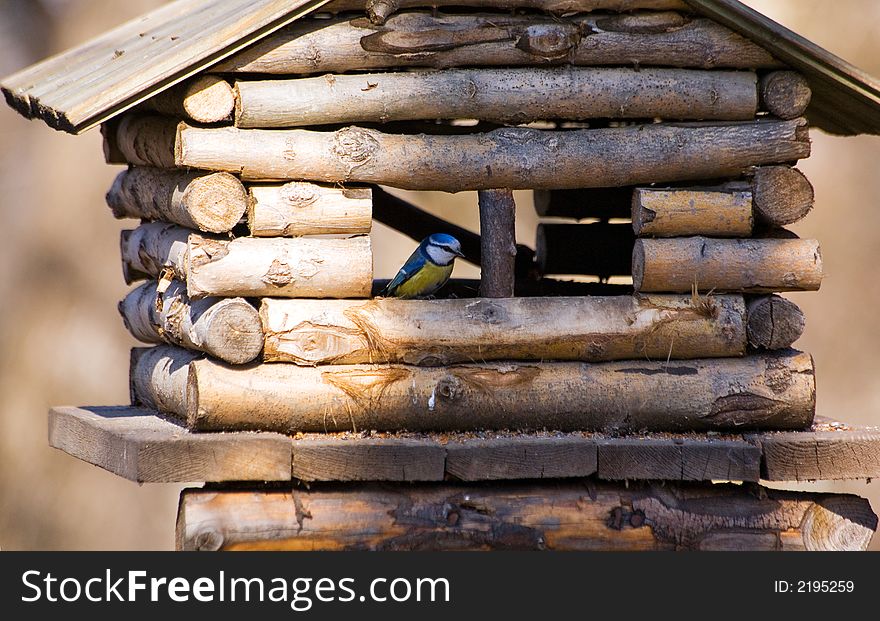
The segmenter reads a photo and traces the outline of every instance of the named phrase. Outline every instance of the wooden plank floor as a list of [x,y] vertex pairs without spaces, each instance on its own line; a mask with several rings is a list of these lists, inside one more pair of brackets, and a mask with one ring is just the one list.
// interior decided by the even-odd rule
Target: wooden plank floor
[[592,433],[539,432],[535,433],[493,432],[441,434],[299,434],[293,438],[273,433],[194,433],[146,408],[122,407],[57,407],[49,412],[49,439],[51,446],[124,477],[138,482],[307,481],[470,481],[588,477],[609,480],[670,480],[675,481],[856,479],[880,476],[880,428],[857,427],[821,420],[810,431],[749,433],[741,435],[656,433],[615,437]]

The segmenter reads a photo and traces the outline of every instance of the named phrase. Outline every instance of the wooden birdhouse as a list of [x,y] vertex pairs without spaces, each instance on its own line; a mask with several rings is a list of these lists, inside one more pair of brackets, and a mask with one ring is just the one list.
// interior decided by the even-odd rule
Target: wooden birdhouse
[[[177,527],[178,548],[391,549],[865,549],[878,521],[863,498],[722,484],[880,476],[880,431],[816,417],[816,380],[811,355],[791,348],[805,325],[802,311],[778,292],[818,290],[824,273],[819,243],[782,229],[809,214],[814,190],[795,164],[810,155],[809,127],[842,134],[880,133],[880,83],[735,0],[178,0],[81,46],[2,80],[6,100],[21,113],[73,134],[101,125],[106,163],[125,165],[106,195],[112,214],[131,223],[120,237],[124,279],[135,287],[118,306],[126,327],[145,346],[132,349],[130,406],[57,408],[50,412],[50,443],[76,457],[141,482],[204,481],[213,485],[182,492]],[[430,299],[387,299],[374,275],[370,229],[374,218],[418,240],[431,233],[448,232],[460,240],[465,260],[481,267],[480,281],[453,280]],[[384,188],[479,193],[480,235],[430,215]],[[513,190],[532,190],[541,220],[535,249],[516,243]]]

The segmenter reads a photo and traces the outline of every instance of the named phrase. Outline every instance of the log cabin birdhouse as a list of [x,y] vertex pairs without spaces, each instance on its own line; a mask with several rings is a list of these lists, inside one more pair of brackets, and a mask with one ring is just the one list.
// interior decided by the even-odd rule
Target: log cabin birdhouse
[[[106,196],[113,215],[130,223],[120,236],[124,279],[134,287],[119,306],[125,326],[144,346],[131,350],[130,406],[57,408],[50,412],[51,445],[135,481],[206,481],[216,485],[182,492],[177,529],[178,548],[346,548],[865,549],[878,520],[861,497],[771,490],[756,495],[730,483],[880,476],[880,432],[815,417],[814,360],[794,348],[805,316],[782,292],[819,290],[823,272],[819,243],[785,230],[813,208],[813,188],[795,164],[810,155],[809,127],[840,134],[880,133],[880,83],[735,0],[178,0],[70,51],[5,78],[1,86],[10,106],[57,129],[77,134],[101,125],[106,163],[124,166]],[[465,260],[482,267],[480,282],[452,281],[429,300],[380,297],[369,233],[374,218],[416,239],[448,232],[460,240]],[[479,191],[480,235],[423,212],[386,189]],[[531,190],[541,218],[534,250],[515,241],[513,190]],[[433,507],[404,528],[389,515]],[[526,525],[510,540],[505,524]]]

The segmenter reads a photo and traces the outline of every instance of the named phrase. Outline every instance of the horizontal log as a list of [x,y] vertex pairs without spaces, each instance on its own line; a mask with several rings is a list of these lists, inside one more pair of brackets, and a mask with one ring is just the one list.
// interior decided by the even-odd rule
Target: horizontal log
[[249,189],[248,224],[252,235],[258,237],[315,235],[336,234],[366,234],[370,232],[372,221],[372,191],[368,188],[354,187],[348,188],[332,187],[303,182],[290,182],[282,185],[252,185]]
[[[612,11],[655,10],[659,11],[674,10],[689,10],[688,5],[682,0],[495,0],[471,0],[470,6],[485,9],[532,9],[558,14],[564,14],[605,10]],[[401,10],[419,8],[457,7],[462,5],[461,0],[334,0],[320,8],[322,12],[339,13],[351,11],[366,11],[372,23],[383,24],[393,14]]]
[[124,115],[113,121],[102,125],[103,146],[106,164],[125,164],[163,168],[175,168],[175,143],[179,121],[173,118],[156,115],[141,115],[133,113]]
[[[191,353],[160,345],[149,356],[141,355],[131,376],[148,378],[158,386],[146,387],[146,399],[135,396],[135,402],[156,408],[154,395],[163,395],[161,411],[186,419],[189,428],[200,431],[261,429],[289,433],[368,429],[425,431],[490,429],[629,430],[715,430],[745,428],[802,429],[812,421],[816,401],[812,359],[808,355],[792,351],[739,358],[705,359],[684,362],[660,361],[585,363],[485,363],[433,368],[395,365],[350,365],[306,367],[289,364],[229,366],[207,360],[192,360]],[[182,368],[189,367],[186,391],[180,390]]]
[[703,235],[719,237],[751,237],[754,225],[751,191],[747,188],[737,189],[729,188],[697,189],[634,188],[632,198],[632,227],[636,236],[677,237],[692,235]]
[[637,239],[633,248],[632,271],[635,291],[654,292],[687,292],[695,288],[701,291],[765,293],[787,291],[811,291],[819,289],[823,274],[822,260],[817,240],[787,239],[723,239],[700,237],[686,237],[669,239]]
[[129,391],[132,405],[139,405],[168,414],[178,414],[187,401],[187,380],[189,372],[189,363],[204,355],[177,347],[164,345],[148,348],[132,348],[130,356]]
[[216,123],[232,119],[236,101],[232,86],[224,79],[211,75],[202,75],[160,92],[142,103],[141,107],[146,110],[180,118],[184,118],[200,123]]
[[749,343],[754,347],[768,349],[778,349],[791,346],[802,334],[805,326],[805,316],[799,307],[791,301],[776,295],[755,297],[747,303],[747,330]]
[[[629,285],[611,284],[599,282],[587,282],[550,278],[525,278],[516,280],[514,292],[516,297],[603,296],[609,296],[632,295],[634,289]],[[434,295],[439,298],[473,298],[478,297],[479,289],[479,279],[463,279],[453,278]],[[379,296],[391,279],[373,279],[372,297]]]
[[160,223],[147,223],[132,231],[122,231],[122,258],[127,283],[142,277],[158,278],[167,272],[186,283],[189,299],[196,300],[210,296],[233,297],[368,297],[372,286],[372,254],[369,236],[359,236],[341,239],[329,238],[247,238],[225,239],[203,236],[177,226]]
[[502,187],[514,189],[552,189],[589,186],[600,187],[737,175],[750,166],[790,161],[809,156],[810,147],[804,120],[718,124],[657,124],[592,130],[548,131],[525,128],[504,128],[481,134],[453,136],[388,134],[354,126],[333,132],[302,130],[245,130],[234,128],[196,128],[181,124],[176,143],[177,166],[232,172],[250,179],[304,179],[329,183],[376,183],[406,189],[456,191]]
[[605,278],[615,275],[630,275],[632,271],[631,263],[633,246],[635,242],[632,225],[626,224],[595,223],[591,224],[554,224],[542,223],[537,226],[536,245],[536,263],[541,274],[590,274]]
[[264,362],[291,362],[304,365],[326,364],[399,363],[433,366],[478,360],[579,360],[595,362],[612,360],[729,357],[740,356],[746,353],[746,325],[745,304],[741,296],[711,297],[711,309],[695,303],[690,296],[618,296],[571,298],[521,298],[414,301],[379,299],[366,302],[263,299],[260,311],[265,339]]
[[808,108],[811,98],[811,90],[808,82],[805,77],[795,71],[774,71],[763,76],[759,86],[762,107],[777,117],[784,119],[792,119],[802,116]]
[[243,184],[234,176],[228,173],[203,173],[145,167],[132,167],[118,175],[106,196],[106,200],[116,218],[135,218],[175,223],[187,228],[216,233],[227,233],[240,222],[248,206],[248,196]]
[[708,19],[670,12],[625,14],[599,14],[571,17],[504,14],[434,15],[420,12],[395,14],[382,25],[374,24],[364,17],[323,20],[300,20],[213,67],[212,71],[219,73],[298,74],[337,73],[405,67],[523,66],[557,64],[584,66],[661,66],[691,68],[776,68],[782,66],[768,52],[732,31]]
[[405,121],[425,119],[476,119],[503,124],[519,124],[548,119],[582,120],[596,118],[707,120],[751,120],[757,112],[757,78],[753,72],[670,69],[587,68],[563,67],[559,68],[518,68],[470,69],[341,75],[329,74],[317,77],[268,81],[238,81],[235,85],[236,98],[235,125],[242,128],[286,127],[371,122]]
[[293,488],[274,490],[249,489],[229,491],[188,489],[181,493],[176,529],[177,550],[380,550],[384,551],[495,550],[866,550],[879,522],[867,500],[853,495],[807,493],[729,485],[694,484],[640,485],[563,483],[551,485],[532,483],[497,484],[490,487],[469,485],[367,486],[352,488],[325,486],[307,490]]
[[767,431],[742,434],[646,433],[613,436],[583,432],[538,431],[529,433],[508,431],[420,433],[393,432],[297,434],[293,439],[269,432],[194,433],[152,410],[139,407],[53,407],[49,417],[49,438],[51,446],[131,480],[149,482],[226,481],[289,481],[291,477],[305,481],[443,481],[452,478],[464,481],[596,477],[603,480],[738,481],[859,478],[880,477],[880,431],[875,427],[861,427],[818,418],[810,429],[794,432]]
[[242,298],[206,298],[191,302],[186,294],[186,285],[174,280],[164,292],[159,292],[156,281],[150,281],[131,291],[118,306],[128,332],[141,341],[147,343],[165,343],[182,346],[187,349],[203,352],[233,364],[242,364],[255,360],[262,350],[263,334],[258,311]]
[[799,169],[782,166],[768,166],[755,169],[750,181],[753,195],[753,206],[755,217],[760,223],[769,226],[784,226],[799,221],[809,213],[814,203],[814,189],[804,174]]

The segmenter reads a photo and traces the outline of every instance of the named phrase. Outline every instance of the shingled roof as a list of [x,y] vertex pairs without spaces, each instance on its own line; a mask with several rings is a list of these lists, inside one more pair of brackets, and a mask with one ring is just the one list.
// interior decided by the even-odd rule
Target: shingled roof
[[[50,127],[72,133],[83,132],[208,67],[326,4],[329,0],[177,0],[68,51],[20,71],[2,80],[0,85],[8,103],[26,117],[43,119]],[[804,74],[814,93],[806,115],[814,126],[835,134],[880,134],[880,81],[736,0],[684,0],[693,10],[723,24],[770,51],[773,55]]]

